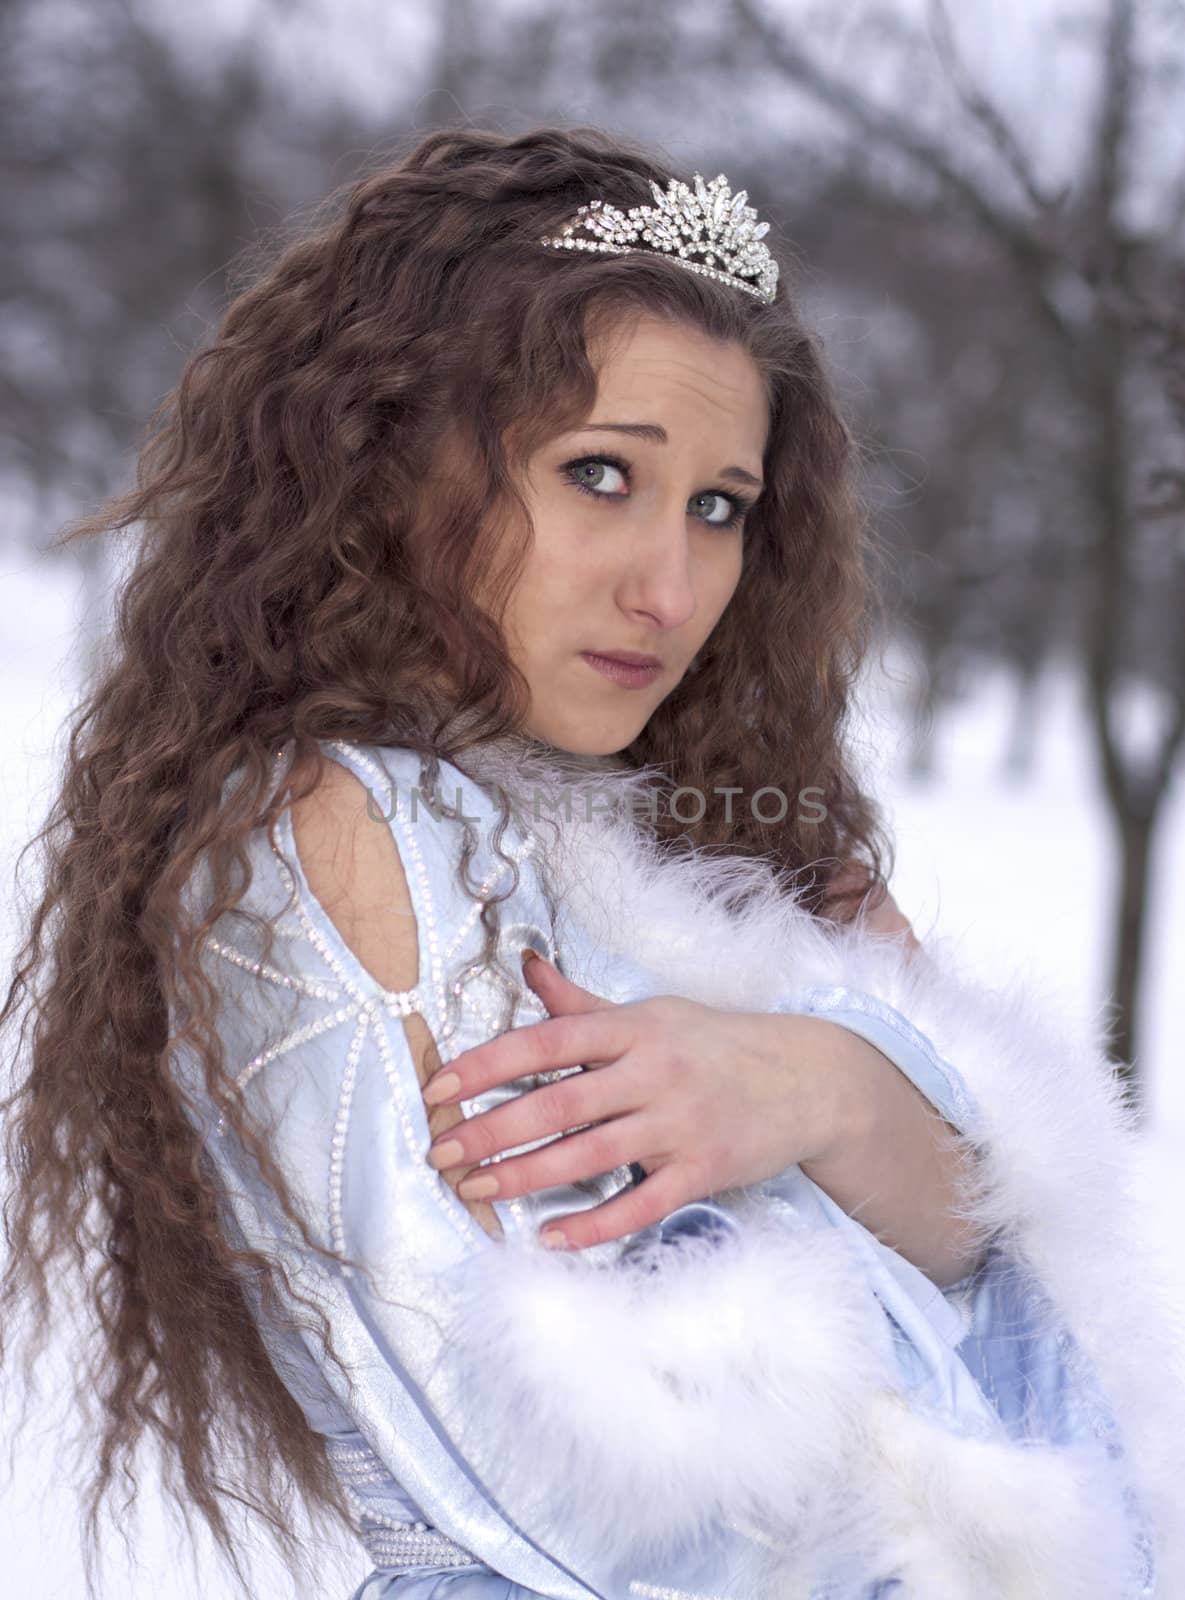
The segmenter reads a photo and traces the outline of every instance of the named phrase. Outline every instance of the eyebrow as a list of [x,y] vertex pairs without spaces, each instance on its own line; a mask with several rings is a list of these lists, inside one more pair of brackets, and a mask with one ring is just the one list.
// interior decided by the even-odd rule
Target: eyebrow
[[[668,434],[661,425],[650,423],[606,423],[586,423],[580,431],[609,431],[623,434],[661,445],[669,442]],[[763,488],[762,480],[741,467],[735,465],[720,469],[718,476],[758,490]]]

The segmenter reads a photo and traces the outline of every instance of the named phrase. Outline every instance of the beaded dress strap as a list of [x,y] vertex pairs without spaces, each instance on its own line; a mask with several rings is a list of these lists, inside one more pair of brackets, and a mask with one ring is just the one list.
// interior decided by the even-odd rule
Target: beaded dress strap
[[364,1497],[367,1491],[381,1494],[383,1486],[392,1482],[389,1472],[375,1452],[366,1445],[331,1438],[326,1441],[328,1458],[356,1514],[355,1531],[375,1567],[429,1566],[447,1569],[480,1564],[479,1558],[422,1519],[392,1517]]

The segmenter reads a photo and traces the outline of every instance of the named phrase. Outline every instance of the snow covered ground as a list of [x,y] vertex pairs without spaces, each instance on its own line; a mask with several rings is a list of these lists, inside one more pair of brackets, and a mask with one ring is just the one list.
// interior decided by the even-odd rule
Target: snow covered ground
[[[1096,1011],[1108,968],[1113,858],[1073,676],[1055,671],[1042,684],[1032,711],[1038,720],[1033,772],[1012,786],[998,776],[1013,708],[1007,678],[991,674],[936,728],[936,778],[923,785],[906,780],[899,685],[878,677],[870,689],[863,737],[869,777],[886,804],[898,845],[893,894],[923,940],[930,931],[954,936],[985,972],[1024,965],[1082,1009]],[[16,850],[40,824],[52,796],[62,720],[76,696],[71,658],[77,626],[77,583],[66,573],[11,557],[4,567],[0,627],[0,733],[9,756],[0,765],[0,865],[8,891],[0,902],[0,933],[6,953],[16,951],[11,876]],[[1141,1180],[1150,1200],[1150,1221],[1185,1304],[1185,1247],[1168,1237],[1185,1195],[1185,1050],[1173,1028],[1185,981],[1185,787],[1179,779],[1162,827],[1151,909],[1140,1063],[1148,1078],[1150,1115]],[[62,1424],[54,1400],[70,1367],[73,1332],[63,1329],[40,1370],[47,1398],[19,1439],[19,1453],[0,1481],[0,1534],[6,1592],[75,1600],[82,1592],[74,1499],[58,1478],[69,1458],[56,1461],[52,1450]],[[143,1471],[139,1501],[143,1533],[138,1571],[117,1540],[109,1543],[100,1595],[137,1600],[167,1592],[172,1600],[221,1600],[233,1591],[201,1540],[195,1567],[163,1517],[152,1463]],[[326,1550],[324,1596],[343,1600],[368,1568],[358,1546]],[[256,1600],[291,1594],[291,1588],[261,1542],[253,1574]],[[6,1397],[5,1432],[15,1414],[11,1391]]]

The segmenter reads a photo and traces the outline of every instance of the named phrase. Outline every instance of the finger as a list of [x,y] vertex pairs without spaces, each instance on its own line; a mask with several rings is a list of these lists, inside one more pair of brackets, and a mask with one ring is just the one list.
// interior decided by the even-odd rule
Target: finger
[[[470,1098],[495,1085],[566,1066],[607,1064],[626,1052],[633,1038],[633,1026],[623,1007],[616,1006],[523,1024],[462,1053],[429,1077],[423,1093],[426,1104],[435,1105]],[[440,1093],[441,1079],[456,1078],[448,1092]]]
[[461,1153],[452,1155],[444,1169],[487,1160],[498,1152],[510,1150],[639,1109],[627,1098],[628,1084],[622,1084],[617,1075],[601,1074],[575,1074],[515,1097],[488,1111],[464,1119],[443,1132],[428,1151],[429,1164],[437,1166],[436,1154],[446,1143],[458,1146]]
[[[631,1114],[611,1119],[564,1135],[530,1154],[493,1161],[470,1172],[457,1189],[463,1198],[511,1199],[562,1184],[572,1184],[603,1175],[625,1165],[638,1150],[647,1147],[647,1126],[644,1118]],[[474,1180],[496,1183],[496,1188],[472,1188]]]
[[638,1231],[660,1221],[680,1206],[695,1198],[679,1175],[678,1164],[672,1163],[649,1175],[643,1183],[587,1211],[549,1221],[542,1231],[548,1234],[557,1231],[563,1235],[569,1249],[589,1248]]
[[612,1002],[589,991],[568,978],[552,963],[543,957],[536,957],[523,963],[523,970],[527,983],[550,1008],[562,1007],[565,1012],[586,1011],[608,1008]]

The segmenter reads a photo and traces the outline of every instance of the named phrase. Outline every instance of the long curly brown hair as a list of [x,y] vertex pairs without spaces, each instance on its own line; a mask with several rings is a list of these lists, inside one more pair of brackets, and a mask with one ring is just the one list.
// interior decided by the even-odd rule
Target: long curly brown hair
[[[765,378],[771,411],[763,495],[747,523],[740,585],[699,658],[619,761],[659,769],[676,785],[820,791],[824,805],[765,822],[748,807],[655,823],[664,842],[765,859],[794,883],[810,913],[845,921],[855,900],[885,884],[890,842],[843,749],[851,696],[874,629],[869,516],[854,483],[855,442],[835,399],[816,336],[803,327],[783,275],[772,305],[650,254],[555,253],[536,244],[592,198],[642,205],[675,174],[654,152],[590,127],[505,135],[468,128],[437,132],[370,165],[298,226],[250,256],[214,339],[194,354],[147,429],[133,489],[65,529],[63,543],[137,526],[138,547],[106,656],[71,719],[62,783],[45,825],[20,854],[39,846],[42,871],[0,1025],[21,1015],[15,1092],[4,1101],[13,1187],[3,1208],[9,1254],[0,1294],[0,1357],[22,1307],[31,1310],[24,1384],[49,1326],[49,1269],[72,1258],[98,1332],[79,1358],[77,1407],[98,1406],[86,1500],[88,1594],[102,1500],[146,1434],[157,1436],[171,1496],[202,1514],[246,1593],[248,1585],[226,1517],[228,1499],[262,1516],[294,1576],[299,1558],[290,1509],[293,1487],[313,1514],[350,1520],[317,1435],[271,1366],[243,1285],[251,1272],[272,1307],[271,1261],[231,1247],[219,1226],[216,1184],[168,1061],[181,1041],[199,1053],[210,1092],[313,1250],[318,1249],[224,1076],[214,993],[197,960],[212,923],[244,895],[247,836],[317,784],[327,739],[414,747],[431,764],[520,729],[529,700],[498,623],[530,540],[519,469],[534,448],[588,416],[597,390],[590,335],[599,317],[650,311],[744,346]],[[186,917],[182,891],[201,857],[210,862],[215,897],[200,925]],[[293,742],[293,777],[269,797],[276,750]],[[447,660],[457,683],[443,714],[438,666]],[[246,778],[226,801],[225,780],[239,768]]]

